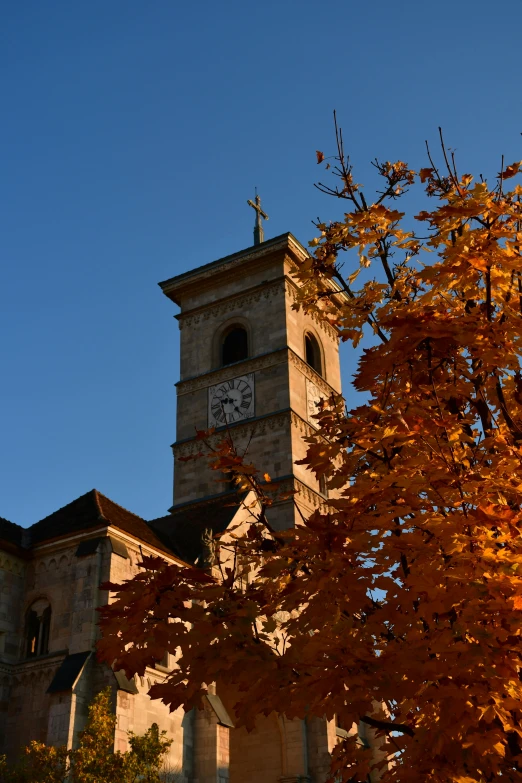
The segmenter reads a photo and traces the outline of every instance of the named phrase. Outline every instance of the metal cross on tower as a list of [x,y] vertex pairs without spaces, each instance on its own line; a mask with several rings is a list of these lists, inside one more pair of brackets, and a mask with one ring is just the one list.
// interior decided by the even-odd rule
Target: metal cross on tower
[[264,241],[264,233],[261,218],[268,220],[268,216],[261,208],[261,201],[260,197],[257,193],[257,189],[256,187],[255,204],[252,200],[248,199],[247,202],[256,212],[256,217],[254,229],[254,245],[258,245]]

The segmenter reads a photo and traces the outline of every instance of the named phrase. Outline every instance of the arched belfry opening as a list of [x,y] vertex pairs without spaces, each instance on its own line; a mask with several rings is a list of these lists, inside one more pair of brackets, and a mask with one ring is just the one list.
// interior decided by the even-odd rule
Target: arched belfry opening
[[24,657],[34,657],[47,654],[49,651],[49,643],[51,619],[51,608],[47,600],[43,599],[39,599],[33,603],[26,613],[25,632],[25,644]]
[[225,332],[222,338],[221,345],[221,365],[224,366],[246,359],[249,355],[248,336],[247,330],[242,325],[234,325]]
[[317,339],[310,333],[306,333],[305,338],[305,357],[307,364],[315,370],[319,375],[324,376],[322,363],[321,350]]

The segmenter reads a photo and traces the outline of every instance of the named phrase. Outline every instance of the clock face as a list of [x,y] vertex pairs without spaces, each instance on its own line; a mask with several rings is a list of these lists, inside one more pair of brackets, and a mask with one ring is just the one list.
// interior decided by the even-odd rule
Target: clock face
[[317,428],[319,425],[317,419],[312,418],[319,412],[319,404],[323,396],[316,385],[310,380],[306,379],[307,416],[309,423]]
[[218,384],[209,388],[208,393],[208,425],[218,427],[228,424],[234,423],[254,416],[254,374],[250,373]]

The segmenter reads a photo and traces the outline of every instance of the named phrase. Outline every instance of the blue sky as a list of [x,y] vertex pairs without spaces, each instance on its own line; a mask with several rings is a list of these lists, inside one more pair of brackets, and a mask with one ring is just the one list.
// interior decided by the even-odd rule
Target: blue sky
[[[508,162],[522,158],[522,127],[520,39],[522,4],[517,0],[494,4],[480,0],[375,2],[287,0],[200,2],[117,0],[74,3],[63,0],[27,0],[3,4],[0,29],[1,109],[0,355],[1,361],[0,515],[27,526],[94,487],[147,519],[165,513],[171,503],[172,460],[170,446],[175,438],[175,382],[178,377],[177,328],[172,304],[162,296],[156,282],[252,244],[253,215],[246,203],[257,185],[268,215],[267,238],[290,230],[305,244],[314,234],[312,219],[339,217],[339,205],[312,187],[320,173],[314,150],[333,151],[332,110],[336,108],[360,182],[371,177],[371,158],[403,159],[416,169],[425,164],[424,139],[435,141],[440,124],[464,171],[490,175],[498,171],[501,153]],[[344,346],[345,392],[354,366],[353,352]]]

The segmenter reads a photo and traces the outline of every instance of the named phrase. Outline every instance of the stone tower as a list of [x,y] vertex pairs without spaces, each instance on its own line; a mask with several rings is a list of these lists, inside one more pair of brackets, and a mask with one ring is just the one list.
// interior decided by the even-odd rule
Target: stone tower
[[[297,290],[293,275],[297,261],[307,256],[307,251],[289,232],[275,238],[172,278],[160,284],[164,294],[179,306],[181,376],[177,385],[177,438],[174,444],[174,510],[209,500],[230,490],[226,483],[216,481],[216,475],[203,460],[184,462],[177,459],[199,450],[195,432],[213,426],[224,431],[228,427],[236,445],[249,447],[250,460],[263,472],[268,472],[276,489],[283,491],[294,490],[296,502],[305,515],[324,502],[325,496],[313,473],[295,463],[305,455],[306,445],[302,439],[314,427],[313,415],[317,398],[340,391],[340,369],[337,333],[334,328],[292,308]],[[292,500],[274,505],[271,511],[271,523],[279,528],[293,526],[297,513]]]
[[[183,462],[178,459],[201,451],[196,431],[215,427],[217,432],[228,430],[239,450],[248,446],[249,461],[272,478],[270,486],[278,497],[294,490],[293,499],[276,501],[268,513],[272,526],[281,529],[291,526],[326,501],[326,494],[312,473],[296,463],[307,451],[302,437],[312,432],[317,399],[340,390],[340,370],[337,332],[332,327],[292,308],[298,291],[294,276],[297,262],[308,255],[306,250],[289,232],[160,283],[163,293],[179,306],[181,372],[177,387],[177,438],[174,444],[174,502],[169,515],[151,523],[161,534],[178,543],[176,549],[184,559],[193,563],[201,553],[203,529],[221,533],[236,520],[237,507],[228,495],[234,490],[210,469],[204,459]],[[234,727],[233,695],[225,690],[208,698],[219,699],[225,713],[206,711],[196,714],[194,772],[199,783],[320,783],[327,778],[331,752],[341,731],[325,719],[289,720],[282,716],[259,717],[254,732]]]

